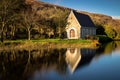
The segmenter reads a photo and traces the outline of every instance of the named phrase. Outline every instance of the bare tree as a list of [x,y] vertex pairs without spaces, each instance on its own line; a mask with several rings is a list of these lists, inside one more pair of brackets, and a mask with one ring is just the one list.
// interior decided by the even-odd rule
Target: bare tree
[[33,28],[37,25],[37,21],[38,19],[36,14],[37,13],[31,10],[30,9],[29,7],[27,10],[22,12],[21,14],[22,18],[23,19],[22,24],[25,28],[28,34],[28,40],[32,39],[31,38],[31,32]]

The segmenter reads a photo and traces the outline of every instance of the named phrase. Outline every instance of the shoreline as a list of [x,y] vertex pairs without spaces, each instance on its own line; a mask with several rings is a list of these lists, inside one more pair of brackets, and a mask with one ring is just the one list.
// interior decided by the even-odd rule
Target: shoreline
[[44,48],[42,49],[51,48],[95,48],[99,46],[97,45],[101,44],[96,40],[80,40],[82,39],[78,40],[71,40],[57,39],[41,39],[39,40],[29,40],[31,41],[25,40],[16,40],[6,41],[2,44],[0,46],[0,50],[9,50],[7,49],[13,50],[13,49],[17,50],[22,49],[22,50],[35,49],[40,49]]

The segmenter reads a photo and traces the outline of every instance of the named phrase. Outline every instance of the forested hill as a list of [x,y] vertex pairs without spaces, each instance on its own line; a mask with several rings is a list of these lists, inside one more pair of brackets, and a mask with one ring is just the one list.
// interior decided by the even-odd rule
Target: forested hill
[[[98,30],[97,29],[97,34],[102,35],[107,35],[112,38],[120,38],[120,20],[114,19],[110,16],[102,14],[98,13],[100,14],[95,13],[91,13],[82,11],[78,11],[78,12],[89,15],[93,21],[96,26],[97,26]],[[59,11],[64,11],[64,10],[68,11],[67,14],[68,15],[70,11],[71,9],[72,11],[72,9],[61,6],[51,4],[43,2],[38,1],[28,0],[28,4],[32,4],[31,5],[33,9],[37,9],[38,10],[38,14],[42,14],[43,12],[43,15],[49,15],[49,17],[54,15],[54,14],[56,11],[57,9],[59,14]]]
[[[65,36],[65,27],[67,23],[67,18],[69,14],[72,9],[60,6],[47,3],[35,0],[0,0],[0,38],[2,42],[6,39],[29,39],[29,41],[32,37],[32,39],[47,38],[64,38]],[[106,15],[100,14],[91,13],[87,12],[79,11],[77,12],[89,15],[98,29],[97,30],[97,34],[100,35],[106,35],[112,38],[120,38],[120,20],[116,20],[112,19],[112,17]]]

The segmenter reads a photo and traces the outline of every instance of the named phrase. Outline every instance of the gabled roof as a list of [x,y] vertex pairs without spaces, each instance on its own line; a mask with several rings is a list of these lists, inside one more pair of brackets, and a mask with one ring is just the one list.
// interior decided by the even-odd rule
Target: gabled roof
[[80,27],[95,27],[95,26],[91,19],[88,15],[77,12],[76,11],[72,11],[80,25],[82,26]]

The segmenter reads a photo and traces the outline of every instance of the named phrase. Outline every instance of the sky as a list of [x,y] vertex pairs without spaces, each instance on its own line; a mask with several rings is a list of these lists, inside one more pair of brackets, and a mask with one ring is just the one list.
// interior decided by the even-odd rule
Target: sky
[[54,4],[70,8],[81,11],[91,12],[92,13],[96,13],[103,14],[116,17],[120,17],[120,0],[42,0],[40,1],[47,2],[53,4]]

